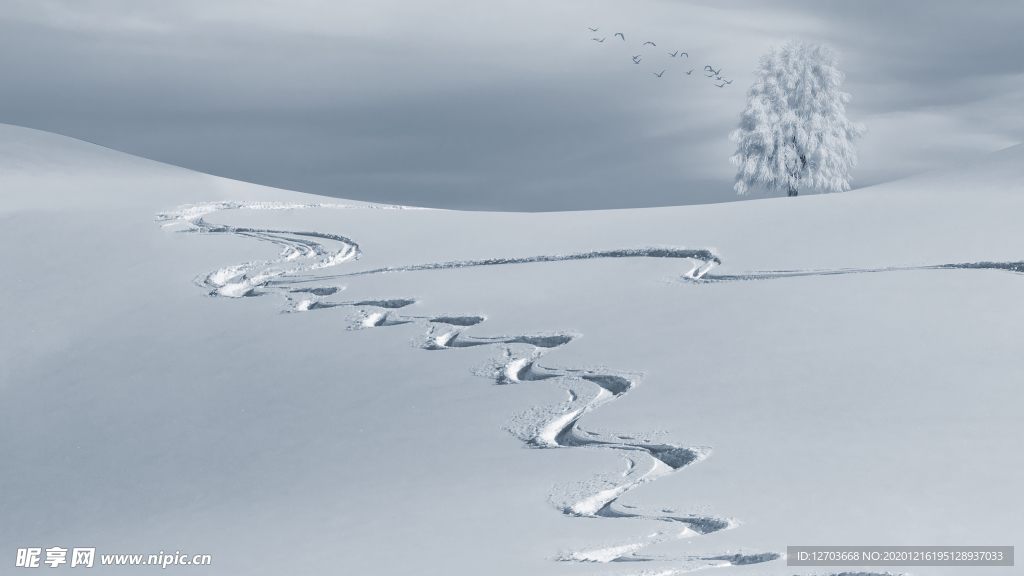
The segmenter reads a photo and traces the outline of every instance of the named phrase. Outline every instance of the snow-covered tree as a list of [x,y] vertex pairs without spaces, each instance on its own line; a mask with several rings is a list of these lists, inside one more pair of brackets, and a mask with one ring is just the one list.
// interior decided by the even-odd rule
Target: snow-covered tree
[[866,132],[866,127],[846,119],[845,106],[851,96],[840,89],[846,76],[837,69],[838,59],[830,47],[790,40],[778,51],[773,49],[761,57],[756,80],[747,93],[748,101],[737,129],[730,134],[730,139],[738,144],[737,151],[729,160],[738,167],[734,189],[742,195],[755,184],[770,190],[786,190],[789,196],[796,196],[799,189],[842,191],[850,189],[848,170],[857,163],[854,141]]

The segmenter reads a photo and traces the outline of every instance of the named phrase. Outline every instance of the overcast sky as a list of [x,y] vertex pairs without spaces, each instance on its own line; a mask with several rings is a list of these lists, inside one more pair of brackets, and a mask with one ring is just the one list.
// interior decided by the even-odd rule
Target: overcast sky
[[[852,98],[847,116],[868,126],[853,184],[866,187],[1024,142],[1024,2],[787,1],[779,3],[728,1],[704,2],[565,0],[460,1],[168,0],[147,3],[123,0],[0,0],[0,122],[53,131],[149,158],[231,178],[338,197],[466,209],[555,210],[684,204],[735,199],[728,133],[737,123],[759,56],[790,38],[829,43],[838,52]],[[700,72],[708,64],[734,83],[719,89]],[[690,57],[669,57],[677,49]]]

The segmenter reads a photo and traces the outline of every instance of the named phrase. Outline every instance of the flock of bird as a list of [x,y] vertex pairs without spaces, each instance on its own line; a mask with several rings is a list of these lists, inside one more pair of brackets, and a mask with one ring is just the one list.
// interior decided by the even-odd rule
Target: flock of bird
[[[734,80],[726,80],[721,73],[721,67],[717,70],[713,67],[709,65],[704,65],[703,71],[706,78],[714,78],[715,86],[719,88],[723,88],[727,85],[731,84]],[[679,50],[666,53],[673,58],[684,57],[688,59],[689,53]],[[637,54],[632,57],[633,63],[639,65],[643,58],[643,54]],[[621,38],[621,41],[626,42],[625,34],[617,31],[612,38]],[[656,49],[657,45],[654,41],[647,41],[642,44],[641,48],[650,45]],[[656,77],[661,78],[668,69],[664,69],[660,72],[652,72]],[[600,38],[595,37],[590,40],[602,43],[608,38],[604,37]],[[592,32],[598,32],[599,28],[587,28]],[[686,75],[691,75],[694,69],[685,72]]]

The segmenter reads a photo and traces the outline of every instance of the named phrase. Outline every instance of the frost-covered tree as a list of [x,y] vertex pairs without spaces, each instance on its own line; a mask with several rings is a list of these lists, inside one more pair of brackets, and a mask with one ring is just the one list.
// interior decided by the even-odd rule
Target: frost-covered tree
[[846,119],[845,106],[851,96],[840,89],[846,76],[837,69],[838,59],[828,46],[789,40],[779,51],[772,49],[761,58],[755,81],[747,93],[748,101],[737,129],[730,134],[730,139],[738,144],[737,151],[729,160],[738,167],[734,189],[742,195],[755,184],[770,190],[786,190],[789,196],[796,196],[799,189],[815,189],[827,191],[849,190],[849,169],[857,163],[854,141],[866,132],[866,127]]

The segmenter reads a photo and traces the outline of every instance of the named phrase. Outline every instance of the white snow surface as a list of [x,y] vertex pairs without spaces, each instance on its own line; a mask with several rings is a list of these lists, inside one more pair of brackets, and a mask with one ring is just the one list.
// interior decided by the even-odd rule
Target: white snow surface
[[[191,172],[48,133],[0,124],[0,319],[0,562],[12,567],[17,547],[97,547],[97,554],[211,553],[207,574],[670,574],[707,569],[716,574],[833,574],[864,569],[786,568],[786,545],[1021,545],[1024,541],[1024,451],[1022,338],[1024,319],[1024,146],[1010,147],[974,164],[846,193],[672,208],[531,214],[409,210],[315,197]],[[151,573],[154,567],[99,566],[95,573]],[[919,567],[889,573],[964,574],[964,569]],[[1013,568],[984,568],[992,576],[1015,573]]]

